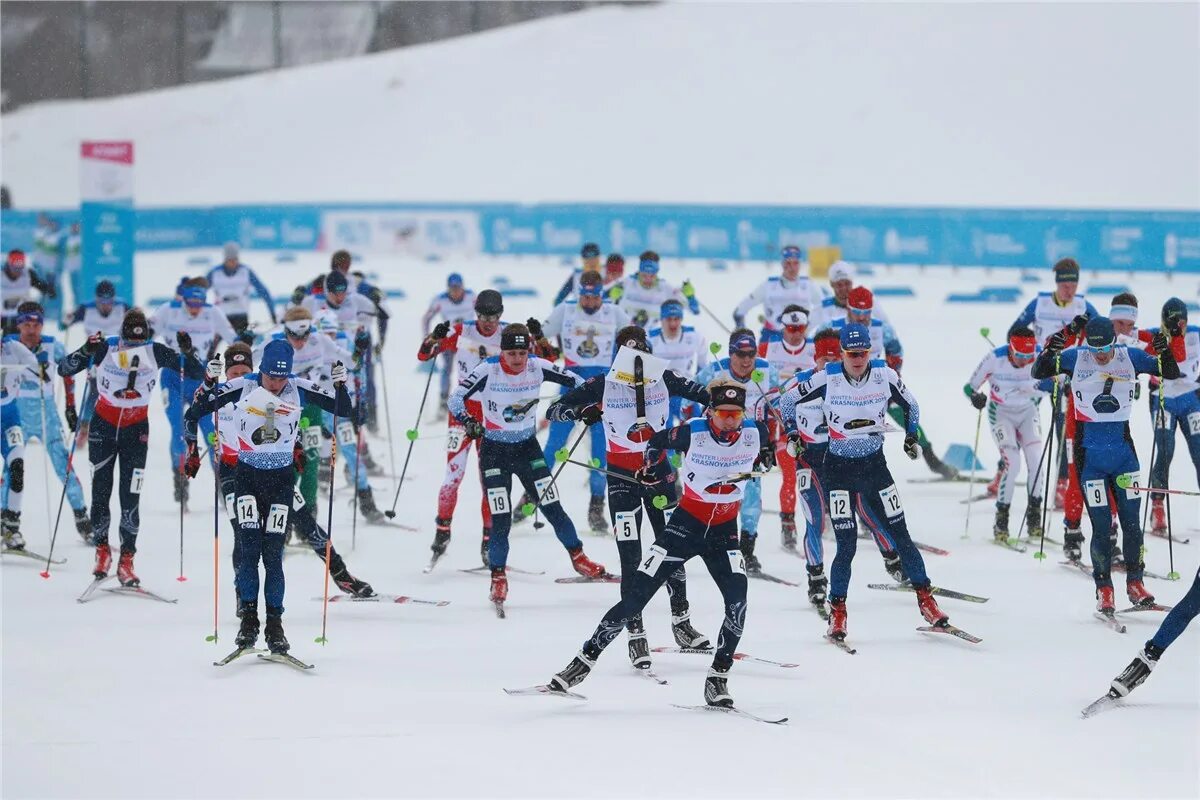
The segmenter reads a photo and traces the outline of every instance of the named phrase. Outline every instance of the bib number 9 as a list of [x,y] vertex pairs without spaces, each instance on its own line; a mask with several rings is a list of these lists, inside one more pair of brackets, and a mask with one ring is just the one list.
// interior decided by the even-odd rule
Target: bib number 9
[[1084,483],[1084,491],[1088,506],[1096,508],[1107,506],[1107,495],[1104,480],[1090,480]]

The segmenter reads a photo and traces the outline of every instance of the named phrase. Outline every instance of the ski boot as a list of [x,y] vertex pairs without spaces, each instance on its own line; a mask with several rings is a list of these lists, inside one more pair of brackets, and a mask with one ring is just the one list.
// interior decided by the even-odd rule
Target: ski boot
[[938,606],[929,586],[916,589],[917,599],[919,609],[923,617],[929,624],[940,626],[948,623],[948,615],[944,614]]
[[672,632],[677,645],[682,648],[693,649],[711,649],[712,645],[708,638],[694,628],[690,621],[690,612],[687,604],[679,607],[673,607],[671,612]]
[[844,642],[847,632],[847,611],[845,598],[831,598],[829,602],[830,617],[826,634],[828,638]]
[[77,532],[81,537],[85,544],[90,544],[93,530],[89,515],[86,508],[80,509],[73,509],[74,520]]
[[901,559],[897,551],[891,550],[882,552],[885,569],[891,578],[898,583],[904,583],[907,579],[904,573]]
[[1114,568],[1118,565],[1124,563],[1124,558],[1119,543],[1119,527],[1116,519],[1114,519],[1110,530],[1110,554],[1111,563]]
[[1154,645],[1152,641],[1147,641],[1144,647],[1120,675],[1110,683],[1111,693],[1115,693],[1115,696],[1124,697],[1146,680],[1156,665],[1163,651],[1162,649]]
[[482,535],[480,549],[481,560],[484,567],[490,567],[490,558],[489,554],[491,529],[484,527]]
[[1103,614],[1112,614],[1115,610],[1115,603],[1114,590],[1112,586],[1102,586],[1097,588],[1095,593],[1097,600],[1097,611]]
[[271,653],[279,655],[283,655],[288,653],[290,646],[282,628],[282,608],[274,609],[268,607],[264,632],[264,639]]
[[134,554],[133,552],[122,549],[119,557],[117,569],[117,578],[121,585],[127,587],[135,587],[140,585],[140,580],[133,570],[133,564]]
[[1009,536],[1009,518],[1010,506],[1007,504],[997,503],[993,528],[993,535],[996,542],[1000,544],[1007,543]]
[[518,503],[512,509],[512,519],[511,524],[515,525],[531,516],[533,511],[527,513],[525,509],[533,503],[533,500],[528,493],[523,493]]
[[1151,533],[1165,538],[1167,535],[1167,524],[1165,510],[1165,497],[1161,494],[1155,494],[1152,501],[1151,516]]
[[929,469],[943,478],[950,480],[954,479],[958,477],[958,470],[951,466],[944,463],[936,456],[930,443],[926,443],[922,448],[922,454],[925,462]]
[[506,601],[508,592],[508,583],[505,567],[495,567],[491,569],[491,578],[489,600],[495,604],[502,604]]
[[1026,527],[1028,535],[1030,539],[1039,538],[1043,535],[1042,518],[1042,498],[1038,497],[1031,497],[1028,502],[1026,514]]
[[370,487],[358,490],[358,497],[359,509],[366,521],[373,524],[378,524],[384,522],[385,518],[384,514],[376,506],[372,491]]
[[1082,556],[1082,547],[1084,540],[1083,534],[1078,526],[1073,527],[1068,524],[1065,529],[1064,535],[1063,552],[1068,561],[1072,563],[1080,563]]
[[376,594],[370,584],[356,578],[350,574],[342,558],[335,552],[331,557],[330,576],[340,590],[355,597],[364,598],[372,597]]
[[628,633],[628,654],[633,667],[639,670],[649,670],[651,666],[651,661],[647,639],[641,614],[638,614],[628,620],[626,626]]
[[235,643],[238,648],[247,648],[254,647],[258,638],[260,625],[257,602],[246,602],[242,604],[239,600],[241,621],[238,633],[235,638]]
[[732,708],[734,704],[727,686],[727,675],[730,669],[731,664],[718,664],[714,662],[709,671],[704,684],[704,697],[707,705],[725,708]]
[[582,545],[578,547],[568,551],[573,567],[578,574],[585,577],[596,579],[600,578],[606,574],[606,570],[604,566],[589,559],[583,551]]
[[112,561],[112,552],[109,543],[105,542],[96,545],[96,554],[93,575],[96,579],[107,577]]
[[184,474],[180,472],[173,472],[174,490],[174,496],[175,502],[183,505],[185,510],[187,509],[187,503],[189,495],[188,480]]
[[4,550],[24,550],[26,544],[20,531],[20,512],[5,508],[0,514],[0,538],[2,538]]
[[808,581],[808,585],[807,594],[809,602],[816,607],[822,607],[825,603],[827,595],[828,583],[827,579],[823,571],[823,565],[817,565],[813,566],[806,566]]
[[797,528],[794,513],[784,512],[780,514],[781,526],[782,547],[786,550],[795,552],[797,547]]
[[431,546],[431,550],[433,554],[433,561],[435,562],[445,554],[451,535],[451,520],[439,517],[435,519],[435,537]]
[[553,676],[547,684],[551,691],[564,692],[581,683],[587,678],[595,664],[595,660],[587,658],[582,649],[565,668]]
[[762,573],[762,569],[761,564],[754,553],[757,536],[742,530],[740,541],[740,549],[745,563],[745,567],[747,575],[757,575]]
[[1135,607],[1146,607],[1154,604],[1155,600],[1154,596],[1148,592],[1142,580],[1129,579],[1126,586],[1128,598]]
[[603,495],[592,495],[590,499],[588,511],[588,522],[589,526],[594,533],[608,533],[610,527],[608,519],[605,512],[605,503]]

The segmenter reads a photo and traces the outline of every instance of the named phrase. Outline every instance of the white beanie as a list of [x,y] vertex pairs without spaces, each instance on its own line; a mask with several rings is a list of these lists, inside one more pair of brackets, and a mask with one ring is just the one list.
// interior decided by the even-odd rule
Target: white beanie
[[850,263],[840,260],[838,260],[830,266],[828,273],[829,282],[832,283],[843,280],[853,280],[854,276],[854,268]]

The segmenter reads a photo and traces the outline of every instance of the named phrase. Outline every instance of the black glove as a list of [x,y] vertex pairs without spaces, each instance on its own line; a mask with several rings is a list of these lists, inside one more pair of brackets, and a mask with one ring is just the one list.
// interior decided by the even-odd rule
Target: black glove
[[78,426],[78,418],[76,410],[72,402],[67,402],[65,409],[65,417],[68,428],[71,433],[76,433]]
[[297,475],[302,475],[306,467],[307,459],[304,448],[298,439],[293,448],[293,463],[294,469]]
[[1047,341],[1046,346],[1046,350],[1057,353],[1061,351],[1065,348],[1067,341],[1067,335],[1062,331],[1058,331],[1052,335]]
[[535,340],[543,338],[544,334],[541,323],[540,321],[534,318],[528,318],[526,324],[526,325],[532,338]]
[[987,396],[982,393],[975,391],[970,396],[970,401],[973,407],[978,410],[982,410],[987,404]]
[[98,332],[89,336],[82,349],[84,353],[90,356],[98,352],[104,342],[104,338],[102,334]]
[[585,407],[575,412],[575,418],[588,426],[593,425],[601,421],[603,414],[599,405],[593,404]]
[[1157,354],[1161,354],[1168,350],[1169,350],[1170,344],[1167,336],[1160,330],[1153,335],[1151,339],[1151,344]]
[[255,334],[248,328],[238,333],[237,337],[238,341],[253,347],[255,340]]
[[792,431],[787,433],[787,438],[788,442],[787,449],[794,457],[798,457],[804,452],[805,446],[804,440],[798,431]]
[[1089,315],[1085,313],[1076,316],[1068,325],[1067,329],[1071,336],[1077,336],[1084,330],[1089,319]]
[[184,331],[179,331],[176,335],[176,340],[180,350],[183,353],[191,352],[193,349],[192,341],[190,335]]
[[642,485],[648,487],[655,487],[659,485],[661,481],[652,465],[644,465],[634,473],[634,478]]
[[921,449],[916,436],[910,434],[905,437],[903,448],[905,453],[910,459],[915,460],[921,456]]
[[444,321],[437,324],[433,329],[431,336],[435,341],[445,338],[449,334],[450,324],[448,321]]
[[307,293],[307,287],[300,285],[295,288],[291,296],[291,302],[297,306],[301,305]]
[[360,330],[356,335],[354,340],[355,350],[355,358],[360,360],[370,348],[370,336],[364,331]]
[[484,427],[480,422],[473,418],[469,418],[463,425],[464,431],[468,438],[473,439],[481,439],[484,435]]
[[752,469],[756,471],[770,471],[776,464],[776,459],[774,447],[772,443],[767,443],[761,447],[757,458]]

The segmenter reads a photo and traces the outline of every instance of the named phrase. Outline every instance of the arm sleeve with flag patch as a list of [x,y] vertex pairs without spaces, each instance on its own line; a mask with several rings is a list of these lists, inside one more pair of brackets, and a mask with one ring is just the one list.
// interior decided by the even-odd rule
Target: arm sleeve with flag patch
[[568,412],[584,408],[588,406],[602,403],[604,395],[605,376],[599,375],[588,379],[581,384],[571,389],[548,407],[546,413],[547,420],[556,421],[574,421],[574,416],[568,416]]

